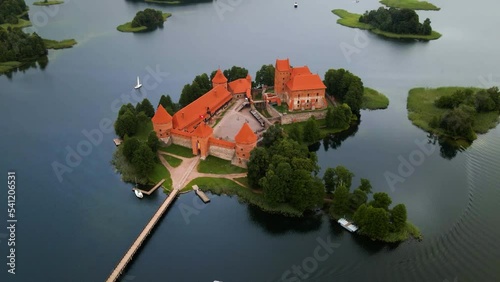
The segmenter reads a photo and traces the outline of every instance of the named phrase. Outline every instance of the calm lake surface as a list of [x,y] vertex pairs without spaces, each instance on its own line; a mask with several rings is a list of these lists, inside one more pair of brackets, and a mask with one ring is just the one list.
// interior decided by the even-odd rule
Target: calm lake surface
[[[104,133],[102,141],[91,146],[91,152],[59,181],[52,168],[53,161],[65,164],[69,148],[75,150],[86,138],[81,132],[98,129],[101,120],[115,119],[119,97],[128,97],[135,103],[132,89],[137,75],[146,78],[153,69],[161,72],[139,93],[156,104],[162,94],[170,94],[176,101],[184,84],[191,82],[195,75],[237,65],[247,67],[253,77],[260,66],[288,56],[294,66],[305,65],[322,76],[328,68],[345,68],[361,77],[365,85],[385,93],[390,99],[390,108],[380,111],[363,111],[360,125],[347,133],[319,143],[317,151],[322,168],[344,165],[356,174],[355,186],[361,177],[370,179],[376,192],[387,192],[395,203],[405,203],[410,220],[425,234],[422,242],[410,241],[397,245],[384,245],[350,234],[320,215],[298,220],[269,215],[238,201],[236,197],[212,196],[212,202],[200,209],[200,201],[192,193],[181,196],[170,209],[121,279],[125,281],[303,281],[282,279],[284,273],[312,257],[320,239],[338,244],[326,260],[318,262],[305,281],[500,281],[500,218],[498,204],[500,200],[500,127],[480,136],[468,150],[456,151],[433,141],[425,147],[430,151],[404,180],[391,189],[384,176],[387,171],[397,174],[400,163],[421,152],[415,142],[432,141],[426,133],[412,125],[407,118],[406,101],[408,90],[414,87],[465,86],[489,87],[500,84],[500,37],[494,27],[500,24],[498,13],[500,3],[492,0],[481,1],[479,9],[469,1],[432,1],[443,9],[438,12],[419,12],[421,20],[430,16],[433,28],[444,35],[441,39],[431,42],[402,42],[386,40],[362,31],[339,26],[330,10],[340,8],[359,13],[379,7],[378,1],[345,1],[317,0],[299,1],[299,8],[293,9],[293,1],[275,0],[219,1],[185,6],[167,7],[127,1],[71,1],[51,9],[31,6],[30,16],[37,21],[36,31],[43,37],[55,39],[75,38],[79,44],[72,49],[49,52],[50,62],[44,70],[34,68],[0,77],[0,172],[16,171],[17,182],[16,207],[16,275],[7,274],[7,230],[0,229],[0,248],[2,256],[1,281],[104,281],[166,196],[160,192],[139,201],[109,163],[116,146],[112,142],[115,133]],[[154,7],[173,13],[163,28],[152,33],[134,34],[116,32],[116,26],[132,19],[136,12],[147,7]],[[0,217],[3,227],[7,219],[5,188],[0,189],[3,208]],[[347,46],[355,53],[346,56],[341,49]],[[185,217],[186,206],[198,212]]]

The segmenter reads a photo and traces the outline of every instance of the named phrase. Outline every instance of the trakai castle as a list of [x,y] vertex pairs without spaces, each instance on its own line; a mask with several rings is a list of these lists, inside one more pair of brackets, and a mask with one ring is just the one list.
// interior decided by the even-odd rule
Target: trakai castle
[[[212,89],[188,105],[181,109],[172,116],[160,104],[152,120],[153,128],[159,138],[167,144],[173,143],[185,147],[191,148],[194,155],[200,155],[203,160],[209,155],[232,161],[233,164],[245,166],[250,156],[250,151],[256,146],[258,137],[255,133],[259,128],[252,129],[248,121],[242,123],[241,127],[235,135],[223,138],[214,136],[214,129],[209,125],[214,117],[229,105],[231,101],[236,101],[237,111],[247,104],[253,105],[252,92],[252,81],[250,76],[229,82],[219,68],[212,80]],[[290,111],[312,110],[326,108],[327,104],[325,97],[325,86],[317,74],[312,74],[307,66],[292,68],[289,64],[289,60],[276,60],[275,75],[275,92],[281,101],[286,102]],[[231,120],[228,123],[238,124],[239,119]]]

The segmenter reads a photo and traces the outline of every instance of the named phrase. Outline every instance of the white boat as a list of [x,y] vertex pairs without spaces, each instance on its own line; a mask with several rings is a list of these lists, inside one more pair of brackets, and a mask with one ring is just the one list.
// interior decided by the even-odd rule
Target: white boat
[[143,196],[142,192],[136,189],[134,189],[134,191],[135,195],[139,198],[143,198]]
[[138,89],[142,87],[142,84],[140,82],[139,77],[137,77],[137,85],[133,88]]
[[295,9],[296,8],[298,7],[298,3],[296,1],[294,4]]
[[343,218],[342,218],[338,220],[338,222],[339,224],[350,232],[352,233],[357,231],[358,229],[359,228],[352,223]]

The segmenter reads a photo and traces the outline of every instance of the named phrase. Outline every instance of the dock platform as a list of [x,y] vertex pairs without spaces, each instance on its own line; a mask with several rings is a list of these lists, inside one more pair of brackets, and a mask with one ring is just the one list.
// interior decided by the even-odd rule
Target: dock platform
[[137,188],[133,188],[132,190],[136,190],[141,192],[142,193],[146,195],[150,195],[156,190],[164,183],[165,179],[162,179],[161,181],[156,184],[153,188],[148,191],[142,190]]
[[358,227],[351,222],[348,221],[344,218],[342,218],[338,220],[338,222],[339,224],[350,232],[353,233],[357,231],[358,229]]
[[210,200],[202,190],[201,191],[197,185],[192,185],[194,191],[195,189],[195,192],[201,199],[204,203],[206,203],[210,202]]
[[120,140],[122,139],[117,138],[113,139],[114,144],[117,146],[118,146],[124,141]]

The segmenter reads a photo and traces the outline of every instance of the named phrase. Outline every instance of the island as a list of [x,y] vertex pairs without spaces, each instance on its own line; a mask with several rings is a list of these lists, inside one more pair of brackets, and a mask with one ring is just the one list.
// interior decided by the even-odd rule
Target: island
[[499,121],[500,109],[500,93],[498,87],[494,87],[487,89],[460,87],[441,87],[439,88],[415,88],[410,90],[407,100],[408,119],[415,125],[428,132],[457,141],[461,141],[466,147],[471,142],[477,138],[476,134],[486,133],[489,129],[496,127]]
[[46,6],[62,4],[65,2],[63,1],[55,1],[46,0],[42,1],[38,1],[33,3],[33,5],[42,6]]
[[423,24],[419,22],[417,14],[413,10],[407,9],[400,9],[392,8],[386,9],[381,7],[377,10],[368,11],[363,15],[351,13],[342,9],[338,9],[332,10],[332,13],[340,17],[337,23],[348,27],[368,30],[373,33],[385,37],[395,39],[408,39],[428,41],[437,39],[441,37],[441,34],[433,30],[430,24],[430,20],[426,19]]
[[[76,44],[76,40],[72,39],[59,41],[53,40],[43,39],[36,33],[29,34],[22,31],[23,27],[31,26],[28,16],[28,8],[23,0],[5,0],[0,2],[0,74],[7,73],[37,61],[42,68],[47,65],[47,59],[48,49],[57,49],[70,48]],[[17,46],[23,46],[21,49]]]
[[117,30],[123,32],[141,32],[150,31],[154,30],[159,27],[163,27],[163,23],[172,15],[169,13],[164,13],[161,11],[148,8],[143,11],[139,11],[131,22],[128,22],[117,27]]
[[417,10],[440,10],[440,8],[436,6],[431,3],[425,1],[413,0],[381,0],[380,3],[386,6],[396,8],[403,8]]

